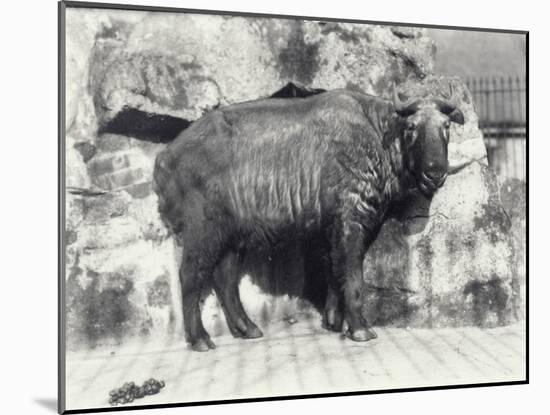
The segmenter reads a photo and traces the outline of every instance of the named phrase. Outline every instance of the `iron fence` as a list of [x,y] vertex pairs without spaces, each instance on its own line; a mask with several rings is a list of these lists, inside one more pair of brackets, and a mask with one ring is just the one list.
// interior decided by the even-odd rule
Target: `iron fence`
[[515,77],[485,77],[483,78],[466,78],[466,85],[472,94],[479,118],[479,126],[483,133],[488,155],[489,164],[499,176],[516,178],[526,180],[526,82],[525,78]]

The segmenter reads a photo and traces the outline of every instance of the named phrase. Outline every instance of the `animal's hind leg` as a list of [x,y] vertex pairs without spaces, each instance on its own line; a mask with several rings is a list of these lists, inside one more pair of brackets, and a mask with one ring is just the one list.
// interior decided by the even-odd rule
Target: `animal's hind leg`
[[238,265],[238,260],[237,255],[231,252],[226,255],[217,268],[213,275],[213,283],[216,294],[222,306],[229,329],[234,337],[251,339],[264,336],[261,331],[250,319],[244,310],[239,294],[240,268]]
[[[212,280],[214,271],[221,258],[221,236],[209,222],[198,220],[190,221],[183,234],[183,243],[184,253],[180,271],[180,277],[182,293],[182,300],[184,323],[186,337],[193,350],[204,351],[215,348],[215,345],[204,328],[201,317],[201,313],[199,304],[202,290],[204,283]],[[201,217],[197,213],[196,218]]]
[[180,270],[180,278],[182,294],[182,301],[184,324],[186,339],[190,344],[193,350],[198,351],[206,351],[210,349],[214,349],[215,345],[204,328],[201,317],[201,313],[199,304],[202,285],[210,269],[200,266],[202,261],[200,256],[195,250],[186,250]]

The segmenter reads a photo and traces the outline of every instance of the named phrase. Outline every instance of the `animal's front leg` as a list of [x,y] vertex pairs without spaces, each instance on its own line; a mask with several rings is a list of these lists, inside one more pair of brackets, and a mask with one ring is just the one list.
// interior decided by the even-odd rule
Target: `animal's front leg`
[[326,300],[322,324],[325,329],[341,333],[343,324],[343,310],[342,310],[344,302],[342,291],[333,285],[332,281],[329,281],[327,292],[327,298]]
[[[330,241],[323,237],[317,239],[309,240],[305,247],[305,259],[306,283],[311,283],[310,293],[313,292],[319,293],[326,289],[326,295],[321,295],[317,304],[324,307],[323,310],[322,325],[325,329],[336,332],[342,332],[343,322],[343,307],[344,301],[341,286],[333,276],[333,271],[332,267]],[[314,279],[317,286],[313,285]]]
[[334,277],[343,290],[344,306],[344,317],[348,327],[346,335],[354,341],[367,341],[377,337],[375,333],[370,327],[366,319],[362,314],[363,261],[369,239],[362,225],[353,221],[344,221],[333,228],[332,258]]

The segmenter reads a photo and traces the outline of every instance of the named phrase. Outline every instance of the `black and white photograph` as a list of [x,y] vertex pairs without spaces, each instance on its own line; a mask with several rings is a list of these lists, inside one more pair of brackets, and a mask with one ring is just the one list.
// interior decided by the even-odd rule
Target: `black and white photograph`
[[116,410],[285,399],[526,383],[528,370],[527,190],[528,186],[528,32],[523,30],[470,28],[315,17],[298,16],[69,2],[59,2],[60,149],[59,412]]

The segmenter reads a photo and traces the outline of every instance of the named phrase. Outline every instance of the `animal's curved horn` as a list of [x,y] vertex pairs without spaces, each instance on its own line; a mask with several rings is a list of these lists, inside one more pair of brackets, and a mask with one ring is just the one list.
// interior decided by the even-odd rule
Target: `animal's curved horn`
[[418,100],[411,100],[403,101],[399,98],[395,84],[393,84],[393,94],[392,99],[395,110],[399,115],[403,116],[407,116],[411,115],[417,111],[418,107]]
[[434,99],[435,105],[436,103],[438,110],[447,115],[451,114],[456,108],[456,105],[454,104],[450,101],[443,99]]
[[465,124],[465,118],[463,112],[459,109],[457,105],[447,100],[435,99],[434,101],[438,108],[441,112],[449,117],[450,121],[454,122],[461,125]]
[[449,117],[450,121],[454,122],[461,125],[465,124],[465,118],[463,112],[459,108],[458,104],[454,102],[453,97],[453,85],[451,82],[449,85],[449,95],[443,99],[439,98],[433,99],[437,107],[441,112]]

